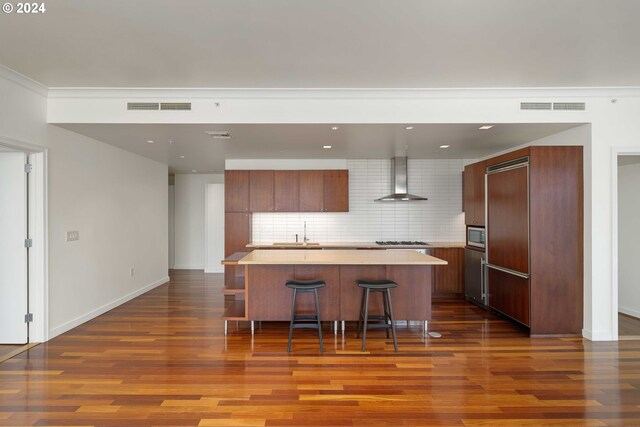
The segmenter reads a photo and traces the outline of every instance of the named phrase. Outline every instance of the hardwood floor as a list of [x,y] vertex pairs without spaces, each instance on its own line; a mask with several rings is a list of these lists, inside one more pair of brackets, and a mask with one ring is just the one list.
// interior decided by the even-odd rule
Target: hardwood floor
[[624,314],[620,313],[618,315],[619,332],[619,336],[623,339],[640,339],[640,319]]
[[345,338],[333,335],[328,323],[325,329],[325,353],[319,354],[316,331],[296,330],[292,353],[286,353],[287,324],[263,322],[252,340],[247,324],[231,322],[229,336],[223,336],[221,276],[191,271],[172,272],[172,281],[69,332],[0,364],[0,425],[197,426],[435,426],[571,425],[576,426],[640,425],[640,341],[594,343],[575,338],[530,338],[513,324],[490,315],[473,306],[453,301],[437,301],[430,329],[442,333],[442,338],[423,338],[420,326],[398,328],[399,353],[394,353],[391,340],[384,339],[384,331],[370,331],[367,343],[368,353],[363,355],[352,324]]

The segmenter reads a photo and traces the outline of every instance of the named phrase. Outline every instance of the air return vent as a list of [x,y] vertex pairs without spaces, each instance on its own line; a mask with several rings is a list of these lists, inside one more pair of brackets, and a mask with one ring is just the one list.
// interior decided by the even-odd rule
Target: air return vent
[[521,102],[520,105],[520,109],[523,110],[551,110],[552,108],[552,104],[550,103],[534,102]]
[[161,103],[160,105],[160,109],[163,110],[185,110],[190,111],[191,109],[191,103],[185,102],[181,103]]
[[159,103],[139,102],[128,102],[127,105],[127,110],[159,110]]
[[574,102],[570,103],[553,103],[553,109],[556,110],[564,110],[579,111],[583,111],[587,108],[586,107],[585,103],[581,102]]
[[205,133],[215,139],[231,139],[231,135],[230,132],[226,131],[205,131]]

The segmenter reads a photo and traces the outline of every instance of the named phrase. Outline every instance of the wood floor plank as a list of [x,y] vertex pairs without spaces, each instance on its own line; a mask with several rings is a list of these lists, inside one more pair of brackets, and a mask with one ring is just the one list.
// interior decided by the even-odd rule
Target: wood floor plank
[[261,322],[252,338],[248,322],[229,322],[229,335],[224,336],[222,316],[224,301],[222,275],[191,271],[172,271],[170,282],[58,337],[18,355],[0,364],[0,425],[183,426],[485,426],[542,425],[597,426],[640,425],[640,341],[591,342],[577,338],[531,338],[516,325],[456,299],[435,302],[429,329],[443,334],[441,338],[423,337],[420,323],[398,326],[399,353],[381,330],[369,332],[366,353],[361,353],[353,322],[347,324],[347,335],[335,334],[329,321],[323,325],[325,352],[320,353],[316,331],[296,330],[293,352],[287,354],[288,323]]

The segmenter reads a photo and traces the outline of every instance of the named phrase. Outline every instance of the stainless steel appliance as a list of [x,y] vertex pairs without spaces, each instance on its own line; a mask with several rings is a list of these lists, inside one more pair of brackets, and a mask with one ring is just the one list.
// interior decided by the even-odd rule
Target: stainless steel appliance
[[374,200],[377,201],[389,201],[393,202],[402,201],[424,201],[429,199],[409,193],[408,192],[408,176],[407,157],[398,157],[391,158],[391,172],[393,193]]
[[485,265],[485,254],[483,251],[467,248],[465,248],[465,296],[468,301],[478,305],[483,308],[487,305],[487,301]]
[[482,227],[478,227],[469,226],[467,229],[467,246],[471,246],[479,248],[485,248],[485,229]]

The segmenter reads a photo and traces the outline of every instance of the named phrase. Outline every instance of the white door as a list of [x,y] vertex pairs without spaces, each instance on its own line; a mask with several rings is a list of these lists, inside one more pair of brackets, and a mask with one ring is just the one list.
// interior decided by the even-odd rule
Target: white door
[[28,273],[27,250],[24,246],[27,235],[27,176],[24,169],[27,157],[24,153],[6,153],[0,153],[0,344],[26,344],[28,339],[28,326],[25,322],[25,315],[28,309]]

